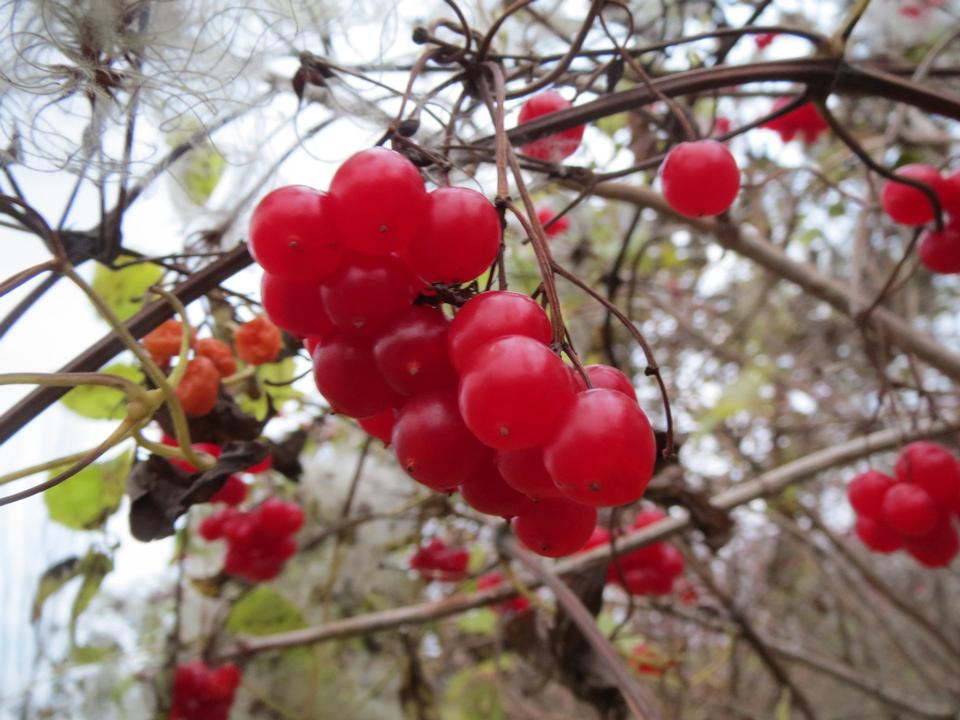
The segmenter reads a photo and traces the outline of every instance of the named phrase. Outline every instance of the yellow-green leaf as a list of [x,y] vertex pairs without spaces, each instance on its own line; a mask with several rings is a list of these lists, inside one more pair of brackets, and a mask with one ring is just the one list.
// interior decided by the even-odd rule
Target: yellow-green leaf
[[[126,398],[123,392],[112,388],[98,385],[83,385],[74,388],[62,398],[62,402],[74,412],[86,418],[106,420],[119,420],[124,418],[126,413]],[[123,377],[139,384],[143,381],[143,373],[137,366],[124,364],[114,364],[102,369],[101,372]]]
[[[44,500],[51,520],[74,529],[96,529],[118,508],[124,492],[126,478],[129,473],[133,457],[132,452],[126,452],[112,460],[89,466],[44,493]],[[67,468],[51,470],[52,477]]]
[[247,593],[234,604],[227,621],[227,628],[230,632],[240,635],[262,636],[304,628],[306,623],[300,610],[292,603],[273,589],[265,586],[259,586]]
[[[113,270],[101,264],[97,264],[93,281],[93,288],[121,320],[126,320],[137,312],[144,305],[146,291],[160,280],[164,270],[156,264],[144,262],[122,268],[118,270]],[[118,259],[119,264],[132,260],[132,257],[121,255]]]
[[201,206],[206,203],[221,179],[225,165],[225,158],[215,148],[212,144],[207,143],[188,152],[184,160],[186,167],[183,179],[184,187],[188,196],[192,202]]
[[296,373],[296,366],[293,357],[288,357],[277,363],[267,363],[258,367],[257,375],[265,392],[270,395],[276,405],[283,401],[291,399],[299,399],[303,394],[299,391],[294,389],[289,383],[294,377]]

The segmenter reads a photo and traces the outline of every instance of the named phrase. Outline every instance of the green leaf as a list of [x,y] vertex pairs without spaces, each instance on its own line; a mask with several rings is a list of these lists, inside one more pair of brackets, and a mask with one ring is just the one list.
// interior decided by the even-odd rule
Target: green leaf
[[[62,402],[74,412],[83,417],[104,420],[119,420],[124,418],[126,413],[126,397],[122,391],[100,385],[82,385],[71,390],[62,398]],[[100,372],[114,375],[128,379],[138,384],[142,383],[144,378],[142,371],[136,366],[118,363],[103,368]]]
[[617,113],[598,119],[595,124],[602,132],[611,137],[620,129],[626,127],[627,123],[627,113]]
[[497,619],[496,613],[489,608],[480,608],[463,615],[457,624],[457,628],[462,632],[468,634],[489,636],[493,635],[496,627]]
[[[118,270],[114,270],[97,263],[92,287],[121,320],[126,320],[137,312],[144,303],[146,291],[160,280],[163,274],[163,268],[155,264],[146,262],[128,266]],[[121,263],[135,259],[130,256],[120,255],[117,261]]]
[[237,404],[243,412],[254,417],[259,421],[263,421],[267,416],[269,409],[268,398],[266,393],[261,393],[258,398],[253,398],[246,394],[239,395],[236,399]]
[[183,178],[184,189],[191,201],[200,206],[204,205],[212,194],[221,179],[225,165],[225,158],[209,142],[188,152],[184,160],[186,169]]
[[261,382],[263,390],[272,397],[276,406],[285,400],[301,398],[303,394],[288,384],[296,375],[296,366],[293,357],[288,357],[277,363],[269,363],[259,366],[257,370],[257,376]]
[[302,613],[296,606],[276,591],[264,586],[260,586],[247,593],[234,604],[227,620],[227,629],[234,634],[261,636],[300,629],[306,626]]
[[[44,500],[51,520],[74,529],[94,529],[100,527],[109,516],[118,508],[124,492],[126,478],[131,468],[133,457],[132,452],[126,452],[114,459],[90,466],[44,493]],[[52,477],[66,468],[51,470]]]
[[75,597],[71,611],[70,630],[71,643],[74,643],[76,624],[79,617],[86,609],[97,593],[104,579],[113,569],[113,563],[111,559],[103,554],[90,551],[81,563],[81,569],[84,579]]
[[486,661],[476,666],[465,669],[457,673],[448,681],[444,695],[443,720],[504,720],[506,716],[500,696],[495,668],[493,661]]
[[81,558],[76,556],[57,563],[46,570],[40,578],[35,593],[31,613],[31,622],[35,623],[40,620],[43,606],[48,598],[61,589],[71,580],[80,575]]

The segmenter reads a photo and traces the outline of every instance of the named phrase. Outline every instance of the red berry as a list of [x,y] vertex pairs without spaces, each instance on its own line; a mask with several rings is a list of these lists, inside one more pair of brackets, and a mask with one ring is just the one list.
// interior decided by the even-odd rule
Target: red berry
[[272,455],[268,454],[262,461],[244,469],[244,472],[252,474],[259,474],[272,468]]
[[960,493],[960,464],[953,454],[941,445],[924,440],[907,445],[901,452],[895,466],[895,473],[899,481],[920,486],[930,494],[939,505],[951,506]]
[[631,525],[632,529],[641,529],[657,523],[666,518],[667,516],[663,511],[657,508],[645,508],[638,513]]
[[238,356],[245,362],[252,365],[269,363],[275,360],[280,352],[282,344],[282,336],[278,327],[265,317],[259,316],[239,327],[234,334],[234,345]]
[[358,335],[372,336],[408,308],[416,293],[412,278],[400,259],[393,255],[373,256],[354,255],[349,257],[346,265],[340,272],[321,287],[321,295],[326,312],[333,324],[345,332]]
[[942,232],[927,228],[921,235],[917,248],[917,253],[921,264],[930,271],[939,274],[953,274],[960,273],[960,216],[949,219]]
[[459,391],[460,410],[468,427],[485,445],[502,450],[516,450],[540,446],[552,437],[575,397],[565,364],[546,346],[528,337],[514,335],[498,339],[475,353],[466,373],[462,376]]
[[186,415],[190,417],[198,417],[206,415],[212,411],[216,404],[220,385],[220,375],[214,363],[208,357],[198,356],[188,361],[187,368],[176,389],[176,394]]
[[528,296],[508,291],[489,291],[475,296],[462,306],[451,323],[448,335],[448,348],[451,361],[458,372],[462,374],[475,353],[495,340],[508,335],[521,335],[530,337],[544,344],[548,344],[553,336],[549,318],[540,306]]
[[264,273],[261,284],[261,300],[266,314],[274,324],[296,337],[321,336],[334,327],[322,305],[319,284],[313,283],[296,283],[281,277]]
[[469,562],[469,552],[464,548],[457,548],[449,547],[442,539],[434,538],[426,545],[419,547],[410,560],[410,568],[419,572],[429,579],[452,581],[462,580],[465,576]]
[[586,506],[561,498],[548,498],[531,504],[518,514],[513,524],[514,531],[523,544],[536,553],[548,557],[563,557],[574,553],[583,548],[591,536],[596,525],[597,513],[595,508]]
[[[206,454],[218,459],[222,453],[222,448],[212,443],[194,443],[191,446],[194,451]],[[195,473],[200,470],[185,460],[175,459],[170,459],[169,462],[173,465],[184,470],[189,473]],[[175,438],[165,434],[161,438],[161,444],[173,447],[179,447],[179,444]]]
[[231,506],[236,506],[242,503],[246,498],[248,490],[247,486],[239,476],[235,475],[230,475],[222,487],[210,498],[209,502],[214,503],[222,503]]
[[684,566],[684,558],[681,552],[675,547],[668,543],[663,543],[659,564],[661,571],[666,575],[672,578],[679,576],[683,572]]
[[426,220],[428,208],[428,196],[418,169],[402,154],[386,148],[375,147],[354,154],[340,166],[330,184],[330,193],[337,201],[333,213],[334,225],[341,233],[347,247],[356,252],[375,255],[385,255],[392,252],[403,252],[416,233],[420,232]]
[[[532,141],[522,146],[521,151],[530,157],[548,162],[557,163],[576,152],[584,135],[585,126],[579,125]],[[571,103],[563,98],[558,91],[546,91],[533,96],[523,103],[517,123],[521,125],[542,116],[571,107]]]
[[556,214],[552,209],[544,207],[538,210],[537,216],[539,221],[544,227],[545,233],[548,239],[561,235],[569,228],[570,223],[566,215],[555,219]]
[[473,508],[479,512],[490,515],[494,515],[509,519],[525,511],[532,503],[530,498],[514,489],[504,481],[491,457],[479,466],[460,486],[460,491],[465,501]]
[[370,341],[365,338],[353,337],[332,331],[315,350],[313,357],[314,365],[314,377],[318,388],[336,412],[355,418],[369,417],[395,405],[400,398],[385,381],[376,365]]
[[725,145],[714,140],[700,140],[680,143],[669,152],[660,169],[660,174],[664,197],[668,205],[678,214],[689,217],[713,216],[724,212],[730,208],[737,196],[740,186],[740,172],[734,158]]
[[370,417],[358,419],[358,423],[363,430],[368,434],[381,440],[385,446],[390,446],[392,434],[396,421],[397,411],[392,408],[388,408]]
[[[934,208],[925,194],[913,186],[890,180],[886,180],[882,188],[881,195],[882,207],[889,217],[896,223],[908,226],[919,226],[931,221],[934,217]],[[896,170],[896,175],[926,184],[935,192],[939,192],[941,180],[939,171],[935,167],[924,164],[908,164]]]
[[[773,130],[779,134],[783,142],[790,142],[799,132],[806,143],[812,143],[816,141],[820,134],[828,130],[829,125],[819,112],[815,104],[811,102],[802,105],[790,112],[775,119],[764,123],[763,127]],[[771,108],[771,112],[775,112],[792,102],[793,98],[783,97],[776,100]]]
[[564,419],[557,435],[544,448],[545,465],[551,476],[566,496],[580,503],[596,506],[614,506],[636,501],[641,497],[652,476],[656,451],[655,439],[647,417],[637,405],[620,392],[607,389],[596,389],[577,394],[570,412]]
[[496,455],[497,466],[505,482],[516,490],[533,499],[541,499],[553,497],[561,497],[562,493],[553,481],[544,464],[542,448],[537,447],[523,450],[501,450]]
[[928,534],[915,538],[908,538],[904,540],[904,546],[908,553],[924,566],[934,568],[949,566],[960,551],[960,540],[955,529],[949,521],[945,520],[937,524]]
[[941,519],[941,513],[930,494],[920,486],[901,482],[889,489],[885,494],[882,507],[882,521],[901,536],[918,537],[931,532]]
[[400,394],[409,396],[422,391],[456,387],[457,378],[447,353],[447,333],[450,323],[441,311],[427,306],[413,306],[383,330],[374,342],[373,350],[377,365],[386,381]]
[[333,229],[331,221],[333,200],[324,193],[305,186],[294,185],[278,188],[264,197],[254,211],[250,224],[250,251],[254,258],[267,272],[292,280],[314,282],[329,276],[339,268],[343,258],[342,240]]
[[234,698],[236,690],[241,681],[241,671],[234,665],[230,664],[214,669],[199,661],[178,665],[175,672],[169,720],[227,720]]
[[472,189],[460,187],[442,187],[430,193],[428,219],[424,230],[413,237],[405,256],[409,266],[416,275],[428,283],[456,284],[473,280],[487,270],[497,257],[501,243],[501,222],[495,207],[484,195]]
[[882,473],[873,470],[869,470],[856,476],[847,487],[848,498],[855,511],[860,515],[875,519],[880,517],[882,510],[883,499],[889,488],[896,484],[896,480]]
[[257,507],[260,532],[267,536],[276,537],[288,536],[294,534],[300,530],[304,522],[304,512],[298,505],[275,498],[270,498]]
[[401,409],[393,433],[394,450],[399,464],[414,479],[432,489],[443,492],[453,490],[478,470],[483,463],[489,462],[490,452],[473,436],[464,423],[457,408],[456,395],[453,391],[431,391],[413,396]]
[[602,364],[585,366],[585,371],[591,383],[594,388],[606,388],[620,392],[635,402],[637,401],[636,393],[631,382],[623,372],[614,367]]
[[194,349],[196,354],[207,357],[213,362],[222,378],[232,375],[237,371],[237,363],[228,345],[220,340],[215,338],[204,338],[195,342]]
[[954,220],[960,220],[960,169],[949,175],[942,176],[939,189],[939,197],[945,212],[952,216]]
[[769,33],[763,33],[755,36],[755,43],[759,51],[762,50],[769,46],[779,34],[771,32]]

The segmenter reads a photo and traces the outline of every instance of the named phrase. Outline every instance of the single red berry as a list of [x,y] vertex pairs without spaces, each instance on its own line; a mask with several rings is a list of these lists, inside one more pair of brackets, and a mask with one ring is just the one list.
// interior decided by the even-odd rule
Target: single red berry
[[401,153],[382,147],[375,147],[354,154],[339,167],[330,184],[330,194],[337,200],[332,213],[335,226],[342,235],[349,249],[363,254],[384,255],[393,252],[404,252],[411,239],[424,227],[428,210],[428,196],[421,176],[416,166]]
[[300,282],[315,282],[329,276],[337,270],[343,259],[342,242],[331,223],[333,199],[324,193],[305,186],[293,185],[276,189],[263,198],[254,211],[250,224],[250,251],[255,260],[269,273]]
[[370,417],[358,419],[358,424],[367,434],[377,438],[383,442],[386,447],[391,444],[392,433],[396,422],[397,413],[395,409],[391,407],[384,410]]
[[265,311],[271,322],[296,337],[316,336],[321,337],[334,326],[326,313],[321,300],[319,283],[297,283],[278,276],[264,274],[261,284],[261,300]]
[[544,448],[545,465],[553,479],[567,497],[581,503],[596,506],[614,506],[636,501],[641,497],[652,476],[656,451],[655,439],[647,417],[637,405],[620,392],[607,389],[594,389],[577,395],[557,434]]
[[478,512],[510,519],[525,511],[532,503],[530,498],[514,489],[504,481],[491,457],[478,466],[460,486],[460,491],[465,501]]
[[282,342],[282,336],[278,327],[265,317],[259,316],[241,325],[234,334],[234,346],[239,357],[245,362],[252,365],[264,364],[274,361],[281,350]]
[[224,484],[214,495],[210,497],[209,502],[214,503],[222,503],[231,506],[236,506],[242,503],[246,499],[248,491],[248,487],[238,475],[230,475]]
[[561,235],[569,229],[570,223],[566,215],[556,218],[556,213],[550,208],[545,207],[538,210],[537,216],[539,221],[544,227],[544,231],[548,239]]
[[946,520],[939,523],[928,533],[920,537],[904,539],[904,546],[908,553],[924,566],[934,568],[949,566],[960,551],[960,538],[950,521]]
[[[200,453],[204,453],[218,459],[222,453],[222,448],[212,443],[194,443],[191,446],[194,451]],[[173,465],[190,473],[195,473],[200,471],[186,460],[174,459],[168,461]],[[179,447],[179,444],[175,438],[165,434],[161,438],[161,444],[173,447]]]
[[463,374],[473,355],[496,339],[510,335],[523,335],[534,339],[546,345],[552,340],[552,330],[549,318],[540,306],[528,296],[510,291],[489,291],[475,296],[462,306],[451,323],[448,334],[448,349],[451,360],[458,373]]
[[931,272],[941,274],[955,274],[960,273],[960,215],[949,220],[942,231],[931,229],[924,230],[920,237],[917,249],[917,253],[921,264]]
[[399,397],[383,378],[376,364],[369,339],[349,336],[338,332],[331,332],[315,350],[313,357],[315,382],[318,388],[336,412],[355,418],[366,418],[392,407],[399,401]]
[[593,388],[606,388],[620,392],[635,402],[637,401],[636,392],[631,382],[623,372],[611,366],[602,364],[595,364],[584,367]]
[[596,525],[597,513],[595,508],[583,505],[561,498],[548,498],[532,503],[519,513],[513,523],[514,531],[523,544],[535,553],[548,557],[561,557],[573,554],[583,548],[591,536]]
[[465,422],[472,432],[486,445],[500,450],[517,450],[540,446],[553,436],[575,397],[565,364],[547,346],[529,337],[514,335],[495,340],[475,354],[466,373],[462,375],[459,390],[459,406]]
[[222,378],[232,375],[237,371],[237,363],[228,345],[220,340],[215,338],[205,338],[196,341],[194,345],[194,350],[197,355],[208,357],[213,362]]
[[728,118],[723,116],[719,116],[715,118],[713,135],[723,135],[730,132],[732,128],[732,121]]
[[407,309],[417,293],[410,273],[398,257],[391,255],[376,256],[352,255],[340,272],[321,287],[323,305],[331,321],[341,330],[350,334],[372,336]]
[[411,477],[430,488],[441,492],[453,490],[479,469],[483,463],[489,462],[490,451],[481,444],[466,427],[457,407],[456,393],[452,391],[429,391],[411,397],[401,409],[393,432],[393,446],[399,464]]
[[930,494],[920,486],[907,483],[899,483],[890,488],[884,496],[882,508],[882,521],[901,536],[918,537],[927,534],[940,522],[942,515]]
[[[581,142],[585,128],[583,124],[536,139],[522,146],[521,151],[530,157],[548,162],[557,163],[576,152]],[[539,117],[573,106],[556,91],[546,91],[533,96],[524,103],[519,114],[518,124],[522,125]]]
[[500,450],[496,455],[497,466],[505,482],[516,490],[533,499],[541,499],[553,497],[561,497],[562,493],[553,481],[544,464],[542,448],[537,447],[523,450]]
[[411,270],[419,277],[429,283],[457,284],[473,280],[489,268],[499,253],[501,242],[501,222],[495,207],[484,195],[472,189],[460,187],[442,187],[429,194],[430,199],[428,217],[424,230],[413,237],[404,256]]
[[779,33],[770,32],[756,35],[755,38],[755,43],[758,49],[759,50],[763,50],[770,45],[771,45]]
[[412,306],[384,329],[374,341],[373,350],[377,365],[386,381],[399,393],[406,396],[433,389],[456,388],[457,377],[449,358],[447,350],[447,334],[450,323],[440,310],[427,306]]
[[[934,217],[934,209],[926,194],[913,186],[891,180],[886,180],[881,190],[881,205],[889,217],[896,223],[908,226],[918,226],[930,222]],[[934,166],[923,164],[908,164],[896,170],[896,175],[925,184],[935,193],[939,191],[941,180],[939,171]]]
[[897,482],[892,477],[874,470],[869,470],[858,475],[851,481],[847,488],[848,498],[855,511],[860,515],[875,519],[881,516],[883,500],[886,493]]
[[941,445],[926,441],[919,441],[907,445],[901,452],[895,466],[895,473],[899,481],[920,486],[930,494],[940,506],[951,506],[960,493],[960,463],[951,452]]
[[661,180],[665,201],[678,214],[688,217],[701,217],[718,215],[728,210],[735,200],[740,188],[740,171],[734,158],[725,145],[710,139],[679,143],[669,152],[660,169]]
[[176,389],[176,394],[185,413],[190,417],[198,417],[206,415],[212,411],[216,404],[220,386],[220,375],[214,363],[208,357],[198,356],[188,361],[187,368]]
[[212,668],[199,661],[177,665],[174,677],[169,720],[227,720],[233,703],[236,690],[241,681],[241,671],[234,665],[225,665],[218,668]]
[[939,198],[943,206],[944,211],[948,213],[954,220],[960,221],[960,170],[956,170],[951,174],[942,176],[939,189]]

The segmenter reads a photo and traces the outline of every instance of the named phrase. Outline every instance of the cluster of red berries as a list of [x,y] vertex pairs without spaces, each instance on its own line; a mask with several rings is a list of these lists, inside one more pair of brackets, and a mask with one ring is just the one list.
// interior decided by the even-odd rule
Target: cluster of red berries
[[[231,506],[236,506],[240,504],[246,499],[249,487],[239,475],[234,474],[229,476],[224,485],[208,501],[212,503],[221,503]],[[191,448],[196,452],[206,454],[218,459],[222,453],[222,447],[211,443],[194,443]],[[269,455],[264,460],[243,470],[244,473],[257,474],[270,469],[273,463]],[[170,459],[171,464],[189,473],[195,473],[200,471],[186,460]],[[179,444],[176,439],[164,434],[161,441],[165,445],[178,448]]]
[[463,547],[450,547],[441,538],[433,538],[426,544],[419,547],[411,557],[409,562],[410,568],[417,571],[427,579],[453,582],[462,580],[466,577],[469,560],[469,552]]
[[[811,102],[800,105],[795,109],[783,115],[766,122],[762,126],[779,134],[784,144],[791,141],[798,136],[807,144],[815,143],[821,134],[829,129],[829,125],[820,113],[815,104]],[[773,113],[781,109],[793,101],[791,97],[781,97],[775,101],[769,112]]]
[[[187,363],[187,368],[176,389],[176,394],[186,414],[192,417],[204,416],[214,409],[219,392],[220,380],[237,372],[237,363],[233,353],[227,344],[216,338],[197,339],[193,331],[190,345],[194,353]],[[240,326],[234,334],[234,347],[238,358],[250,364],[260,364],[273,361],[279,353],[282,339],[279,330],[265,318],[259,317]],[[167,368],[173,357],[179,356],[183,327],[181,321],[167,320],[143,337],[142,343],[153,360],[162,368]]]
[[224,567],[226,573],[255,582],[271,580],[279,574],[285,562],[296,553],[297,545],[293,535],[303,526],[304,518],[302,509],[296,504],[270,498],[251,511],[241,511],[231,508],[226,508],[205,518],[199,528],[200,535],[207,541],[226,539],[228,546]]
[[[931,228],[925,230],[920,237],[917,251],[920,262],[931,272],[942,274],[960,273],[960,170],[944,176],[936,167],[924,164],[909,164],[898,169],[895,174],[928,185],[936,195],[948,217],[941,232]],[[888,216],[896,223],[911,227],[925,225],[934,219],[934,208],[927,196],[920,190],[912,186],[889,180],[884,183],[881,194],[881,203]]]
[[926,567],[944,567],[950,564],[960,550],[960,541],[951,519],[953,512],[960,516],[960,463],[948,450],[937,444],[929,442],[916,442],[904,447],[895,465],[895,478],[874,470],[862,473],[853,479],[848,487],[848,498],[858,516],[855,528],[856,534],[867,547],[879,553],[891,553],[902,548]]
[[707,139],[679,143],[670,150],[660,168],[660,177],[665,201],[678,214],[688,217],[702,217],[719,215],[731,207],[739,191],[741,182],[739,169],[733,156],[724,144],[715,140]]
[[241,681],[241,671],[236,665],[228,664],[215,668],[210,667],[200,661],[177,665],[174,677],[172,703],[169,716],[170,720],[227,720],[233,703],[236,690]]
[[[631,595],[668,595],[673,591],[675,582],[682,574],[684,567],[683,555],[671,544],[661,541],[643,547],[618,557],[619,571],[616,564],[611,563],[607,571],[607,583],[619,584]],[[664,513],[657,509],[645,509],[638,514],[627,532],[635,531],[656,523],[666,517]],[[596,528],[587,545],[587,549],[611,543],[609,533],[601,528]]]

